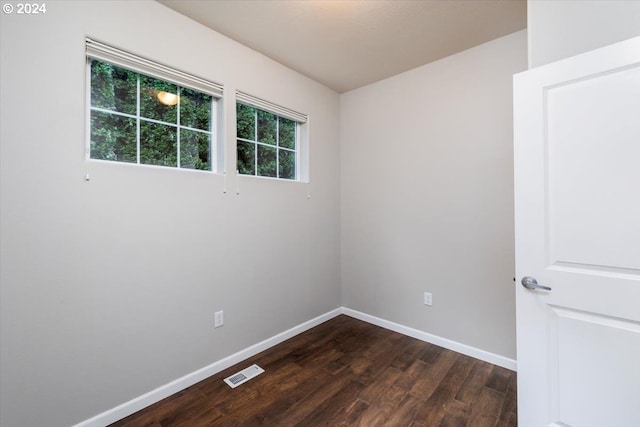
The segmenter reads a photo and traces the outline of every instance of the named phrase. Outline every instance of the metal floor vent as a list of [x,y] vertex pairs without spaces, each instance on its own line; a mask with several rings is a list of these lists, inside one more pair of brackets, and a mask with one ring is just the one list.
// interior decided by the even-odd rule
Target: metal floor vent
[[231,388],[235,388],[240,385],[246,382],[260,374],[264,372],[264,369],[255,364],[248,367],[243,370],[224,379],[224,382],[228,384]]

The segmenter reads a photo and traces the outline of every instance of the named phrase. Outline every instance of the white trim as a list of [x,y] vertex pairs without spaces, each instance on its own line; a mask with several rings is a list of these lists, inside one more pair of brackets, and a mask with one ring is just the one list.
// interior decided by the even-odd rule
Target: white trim
[[320,324],[342,314],[342,309],[338,308],[333,310],[276,335],[193,372],[131,400],[75,425],[74,427],[102,427],[113,423],[161,400],[211,376],[240,362]]
[[517,371],[517,364],[516,360],[502,356],[445,338],[422,331],[373,316],[354,310],[342,306],[342,314],[391,330],[417,339],[437,345],[462,354],[508,369],[513,371]]
[[454,341],[344,307],[340,307],[326,313],[260,342],[193,372],[122,404],[75,425],[74,427],[102,427],[113,423],[203,380],[278,344],[337,316],[342,314],[427,342],[440,346],[477,359],[515,371],[517,366],[515,360],[501,356]]
[[165,80],[200,91],[205,92],[217,98],[223,97],[223,85],[208,80],[160,63],[142,57],[126,51],[98,41],[89,37],[85,38],[86,56],[118,65],[140,73]]
[[[308,115],[304,114],[276,104],[258,97],[236,90],[236,102],[265,111],[269,112],[274,114],[294,121],[298,123],[306,123],[308,120]],[[256,140],[257,138],[257,132],[256,134]]]

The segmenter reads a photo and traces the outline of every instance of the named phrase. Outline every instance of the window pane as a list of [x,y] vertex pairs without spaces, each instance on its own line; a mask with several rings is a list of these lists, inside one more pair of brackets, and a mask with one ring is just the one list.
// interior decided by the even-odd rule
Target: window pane
[[263,111],[257,109],[258,123],[258,141],[263,143],[272,145],[276,145],[276,129],[277,117],[273,114]]
[[91,60],[91,106],[134,115],[136,114],[137,94],[137,75],[135,72],[120,68],[110,64],[95,60]]
[[136,120],[134,119],[107,113],[91,111],[91,135],[90,158],[95,159],[137,163],[136,128]]
[[279,178],[290,179],[295,179],[295,152],[281,149],[279,152]]
[[210,131],[211,129],[211,118],[212,96],[193,90],[185,88],[181,88],[180,93],[180,125]]
[[279,117],[279,146],[292,149],[295,149],[295,138],[296,122],[285,118]]
[[297,171],[296,135],[298,123],[293,120],[287,119],[270,112],[236,103],[237,115],[238,154],[237,167],[241,173],[261,176],[295,180]]
[[238,140],[237,143],[237,165],[239,173],[242,174],[255,175],[255,145],[256,144]]
[[241,138],[255,141],[255,109],[241,104],[237,104],[237,137]]
[[141,117],[153,119],[174,124],[177,123],[177,105],[178,101],[177,92],[177,85],[150,77],[142,75],[140,77],[140,113]]
[[140,162],[146,164],[177,167],[177,147],[176,143],[177,135],[177,128],[170,126],[153,123],[145,121],[140,121]]
[[190,169],[209,170],[211,169],[210,154],[210,141],[211,135],[206,133],[199,132],[183,129],[180,130],[180,167]]
[[277,177],[276,148],[259,145],[257,146],[258,176]]

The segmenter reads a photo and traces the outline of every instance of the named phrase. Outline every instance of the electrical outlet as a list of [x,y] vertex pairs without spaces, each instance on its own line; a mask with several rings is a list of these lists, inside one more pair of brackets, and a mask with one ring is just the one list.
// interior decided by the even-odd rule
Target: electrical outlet
[[217,328],[223,326],[224,322],[223,311],[221,310],[214,313],[214,327]]
[[432,306],[432,293],[428,292],[424,292],[424,304],[428,306]]

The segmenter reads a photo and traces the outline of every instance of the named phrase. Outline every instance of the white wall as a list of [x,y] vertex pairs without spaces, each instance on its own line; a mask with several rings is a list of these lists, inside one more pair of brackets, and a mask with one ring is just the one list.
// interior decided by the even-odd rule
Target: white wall
[[529,64],[531,68],[585,52],[636,36],[640,35],[640,0],[579,0],[565,1],[554,0],[548,1],[536,0],[528,2]]
[[[340,306],[339,175],[339,96],[330,90],[151,1],[48,2],[45,16],[1,15],[1,109],[1,426],[62,426],[77,423],[298,324]],[[236,173],[228,174],[228,194],[223,194],[223,177],[214,174],[94,162],[90,166],[91,182],[84,182],[85,110],[85,34],[224,84],[227,92],[226,140],[228,164],[234,165],[235,107],[232,97],[236,88],[311,115],[311,200],[305,184],[243,177],[240,181],[241,195],[236,195]],[[214,310],[225,309],[225,327],[213,330]]]
[[[512,105],[512,75],[527,68],[526,31],[521,31],[360,89],[341,95],[342,255],[342,289],[344,306],[509,358],[515,358],[515,340],[513,216]],[[423,305],[423,291],[433,292],[433,307]]]

